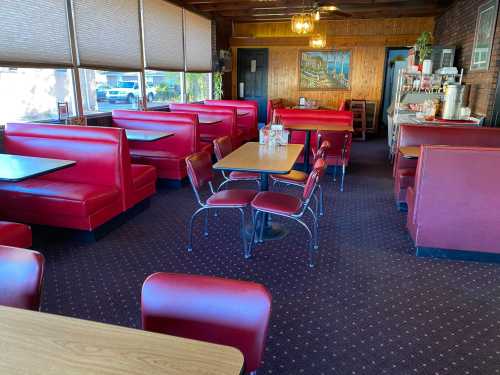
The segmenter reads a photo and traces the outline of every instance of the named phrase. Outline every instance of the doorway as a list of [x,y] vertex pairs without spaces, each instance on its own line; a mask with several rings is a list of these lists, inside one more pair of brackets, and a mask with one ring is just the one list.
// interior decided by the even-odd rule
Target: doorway
[[396,48],[388,48],[387,51],[385,63],[385,75],[383,96],[381,112],[380,111],[381,122],[386,129],[388,127],[387,118],[387,110],[390,106],[396,93],[397,75],[400,69],[406,67],[409,47],[398,47]]
[[256,49],[246,49],[239,48],[237,51],[237,97],[241,100],[254,100],[258,102],[259,123],[265,123],[267,115],[267,100],[268,78],[268,49],[264,48]]

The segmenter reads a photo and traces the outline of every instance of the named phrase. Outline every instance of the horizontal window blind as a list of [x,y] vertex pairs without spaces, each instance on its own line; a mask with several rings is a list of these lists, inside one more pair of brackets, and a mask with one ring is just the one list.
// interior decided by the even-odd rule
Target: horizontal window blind
[[139,16],[139,0],[73,0],[75,29],[80,67],[89,68],[131,70],[138,70],[142,68]]
[[0,0],[0,65],[44,65],[57,67],[62,66],[70,66],[72,62],[70,42],[67,18],[66,0],[22,0]]
[[211,20],[208,19],[189,11],[185,10],[184,11],[185,64],[186,64],[186,72],[210,72],[212,69],[212,35]]
[[174,5],[163,0],[143,0],[143,24],[144,34],[145,60],[146,68],[156,70],[180,71],[184,70],[183,28],[183,11],[181,7]]

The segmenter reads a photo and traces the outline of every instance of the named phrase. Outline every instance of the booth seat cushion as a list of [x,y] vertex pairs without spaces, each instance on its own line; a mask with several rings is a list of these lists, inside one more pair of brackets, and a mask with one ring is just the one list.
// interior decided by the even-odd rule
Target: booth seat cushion
[[153,166],[148,165],[136,164],[131,164],[132,186],[132,191],[131,198],[129,203],[130,207],[134,206],[141,201],[153,195],[156,191],[156,181],[157,177],[156,170]]
[[38,212],[41,216],[52,215],[59,215],[68,216],[87,217],[108,206],[121,205],[121,196],[120,192],[117,188],[79,183],[71,182],[54,181],[40,178],[34,178],[22,182],[12,183],[0,183],[0,198],[3,208],[12,208],[22,211]]
[[0,245],[18,247],[23,248],[27,248],[31,247],[32,243],[32,234],[31,229],[28,225],[17,223],[2,221],[0,221]]
[[134,163],[143,164],[148,164],[156,168],[156,171],[158,178],[171,179],[182,179],[187,175],[185,163],[183,158],[173,153],[167,151],[161,150],[133,149],[131,157]]
[[275,213],[282,214],[290,215],[296,213],[300,210],[302,204],[301,200],[296,197],[287,194],[275,192],[267,192],[262,192],[257,195],[252,202],[252,206],[253,208]]

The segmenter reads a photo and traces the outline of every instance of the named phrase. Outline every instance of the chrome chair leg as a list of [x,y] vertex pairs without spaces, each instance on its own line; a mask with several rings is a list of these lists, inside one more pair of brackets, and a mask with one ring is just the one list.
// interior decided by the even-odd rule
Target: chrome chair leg
[[190,253],[192,250],[192,228],[195,217],[204,210],[206,210],[206,208],[205,207],[201,207],[194,212],[190,219],[188,227],[188,245],[187,249]]
[[324,216],[324,197],[323,190],[320,184],[318,184],[319,196],[319,216]]
[[229,179],[227,179],[225,180],[218,186],[217,191],[218,193],[224,185],[232,181]]
[[248,245],[248,249],[245,255],[246,260],[252,256],[252,249],[255,239],[257,229],[258,221],[259,211],[255,210],[253,214],[253,221],[252,234]]
[[243,208],[240,208],[239,210],[241,214],[241,228],[240,230],[243,244],[244,256],[246,259],[247,251],[247,247],[245,231],[245,213]]
[[337,178],[337,167],[338,169],[337,165],[334,166],[333,175],[333,181],[336,182]]
[[208,237],[208,225],[209,213],[209,209],[206,209],[205,217],[204,222],[204,236],[207,237]]
[[[265,212],[261,212],[261,222],[259,232],[259,243],[263,243],[264,241],[263,237],[264,233],[264,229],[267,223],[266,222]],[[268,213],[268,217],[269,219],[269,215]]]
[[315,207],[316,213],[319,217],[320,215],[320,205],[318,196],[315,193],[313,196],[315,203]]
[[341,182],[340,191],[343,192],[344,190],[344,182],[346,170],[346,166],[344,164],[342,167],[342,171]]
[[313,231],[314,237],[314,248],[316,251],[319,247],[319,226],[318,219],[315,214],[313,210],[309,207],[308,206],[308,211],[309,211],[312,217],[314,222],[313,226],[314,232]]
[[313,241],[314,243],[313,235],[311,231],[305,222],[298,218],[292,218],[301,224],[306,230],[308,234],[310,239],[309,242],[309,267],[311,268],[315,267],[314,258],[314,246]]

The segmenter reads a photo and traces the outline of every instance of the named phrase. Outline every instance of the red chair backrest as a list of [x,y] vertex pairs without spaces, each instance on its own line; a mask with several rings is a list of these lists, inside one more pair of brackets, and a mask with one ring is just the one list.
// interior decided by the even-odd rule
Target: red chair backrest
[[114,127],[127,129],[150,130],[169,132],[176,133],[173,137],[166,138],[153,142],[129,142],[131,149],[141,149],[166,151],[180,157],[185,157],[201,150],[201,146],[199,132],[198,118],[196,114],[152,111],[113,110],[112,115],[112,123]]
[[204,152],[199,152],[189,156],[185,159],[187,167],[188,176],[192,185],[197,190],[201,189],[208,182],[212,181],[213,177],[213,171],[212,166],[211,157],[208,153]]
[[71,160],[77,161],[75,165],[43,176],[44,179],[59,181],[81,183],[93,185],[112,186],[123,192],[123,203],[124,209],[128,208],[128,198],[132,190],[131,162],[127,139],[125,133],[122,129],[107,127],[100,127],[30,123],[8,123],[5,129],[4,142],[5,152],[13,154]]
[[265,287],[257,283],[204,276],[163,273],[156,273],[147,278],[142,289],[142,321],[143,329],[156,332],[225,345],[237,348],[242,352],[245,360],[245,371],[251,372],[257,369],[260,365],[266,340],[271,309],[271,296]]
[[313,169],[309,175],[305,185],[303,193],[303,197],[302,197],[304,201],[308,201],[310,199],[319,180],[324,174],[328,165],[324,159],[321,158],[317,160],[316,159]]
[[34,310],[39,310],[41,290],[44,270],[44,256],[38,252],[30,250],[5,246],[0,246],[0,304],[12,307]]
[[231,140],[229,137],[225,136],[226,137],[221,137],[216,139],[213,141],[214,145],[214,150],[217,160],[221,160],[232,152],[232,145]]
[[314,160],[321,159],[325,159],[326,155],[328,151],[331,147],[331,142],[327,140],[326,140],[322,142],[320,147],[316,155],[316,159]]

